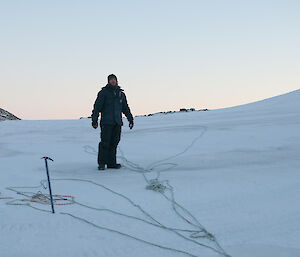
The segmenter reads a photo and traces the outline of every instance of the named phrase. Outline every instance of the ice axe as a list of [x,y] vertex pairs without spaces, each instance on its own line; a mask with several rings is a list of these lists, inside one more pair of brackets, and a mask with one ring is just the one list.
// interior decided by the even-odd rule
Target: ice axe
[[49,173],[47,160],[55,161],[49,157],[45,156],[45,157],[40,158],[45,160],[45,164],[46,168],[47,176],[49,191],[51,204],[52,209],[52,213],[55,213],[54,208],[53,199],[51,187],[50,178]]

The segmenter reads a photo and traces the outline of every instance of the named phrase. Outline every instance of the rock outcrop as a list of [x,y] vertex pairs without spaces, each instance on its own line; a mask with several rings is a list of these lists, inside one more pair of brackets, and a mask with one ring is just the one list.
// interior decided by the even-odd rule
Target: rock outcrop
[[0,108],[0,121],[7,120],[19,120],[21,119],[12,114],[7,111]]

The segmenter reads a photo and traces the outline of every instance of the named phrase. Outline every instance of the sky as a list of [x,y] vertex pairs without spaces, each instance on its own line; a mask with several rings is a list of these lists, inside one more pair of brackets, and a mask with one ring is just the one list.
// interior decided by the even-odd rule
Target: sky
[[248,1],[238,0],[158,0],[140,1],[128,0],[111,1],[71,0],[54,0],[50,1],[38,0],[0,0],[0,107],[23,119],[37,120],[54,119],[76,119],[90,115],[98,92],[107,82],[107,76],[112,73],[117,74],[119,85],[123,88],[133,115],[140,115],[162,111],[177,110],[181,108],[212,109],[228,107],[247,103],[285,93],[300,88],[300,1],[283,0],[279,1],[255,0]]

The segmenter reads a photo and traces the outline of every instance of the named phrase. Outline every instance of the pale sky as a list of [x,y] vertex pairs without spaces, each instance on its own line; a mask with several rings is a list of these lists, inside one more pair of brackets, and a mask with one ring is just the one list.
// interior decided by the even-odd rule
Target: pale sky
[[285,93],[300,88],[300,1],[228,0],[151,0],[147,1],[137,0],[101,1],[79,0],[0,0],[0,29],[1,33],[0,48],[0,108],[5,109],[23,119],[76,119],[82,116],[89,116],[98,91],[107,84],[107,76],[111,73],[117,74],[120,86],[125,90],[133,115],[147,114],[160,111],[177,110],[183,107],[205,108],[214,109],[242,104]]

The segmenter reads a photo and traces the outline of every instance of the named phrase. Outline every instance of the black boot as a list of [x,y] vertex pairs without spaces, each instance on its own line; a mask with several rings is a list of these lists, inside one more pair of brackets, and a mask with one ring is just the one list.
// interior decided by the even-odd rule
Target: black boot
[[115,165],[107,166],[107,168],[114,169],[120,169],[121,168],[121,164],[116,163]]
[[98,169],[99,170],[105,170],[105,164],[99,164]]

